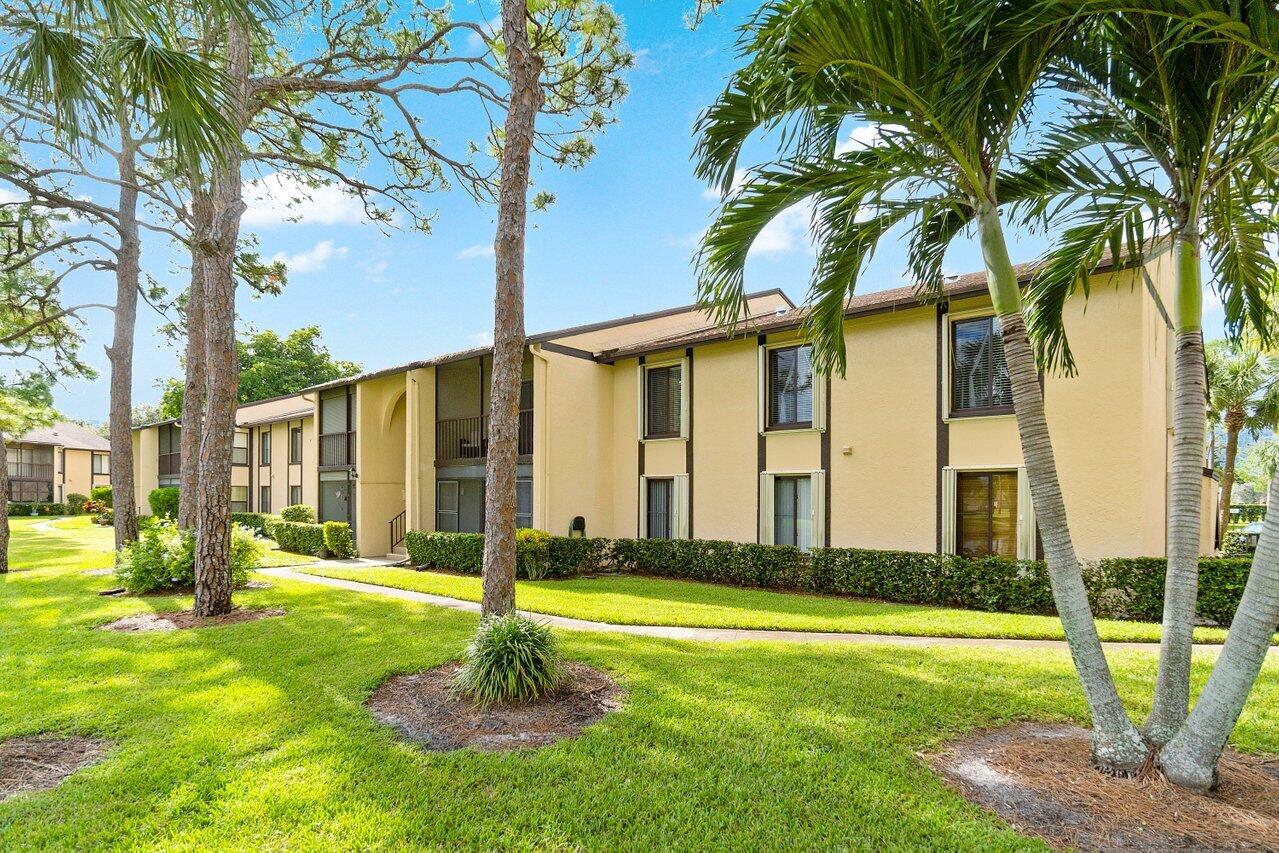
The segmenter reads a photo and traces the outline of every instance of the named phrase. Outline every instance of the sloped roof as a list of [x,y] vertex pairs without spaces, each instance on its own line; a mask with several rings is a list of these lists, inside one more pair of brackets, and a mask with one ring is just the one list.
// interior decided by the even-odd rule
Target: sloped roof
[[58,422],[50,426],[33,429],[15,440],[22,443],[64,446],[68,448],[110,452],[110,442],[90,428],[70,422]]

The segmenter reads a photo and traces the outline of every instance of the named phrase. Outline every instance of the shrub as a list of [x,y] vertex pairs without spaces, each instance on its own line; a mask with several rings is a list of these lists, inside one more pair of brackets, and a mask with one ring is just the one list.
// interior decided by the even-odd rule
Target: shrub
[[549,627],[515,613],[482,619],[475,635],[466,649],[464,663],[454,676],[453,691],[473,700],[478,707],[535,700],[555,690],[562,680],[563,672],[555,639]]
[[[115,573],[122,585],[132,593],[144,593],[153,591],[186,589],[194,585],[194,561],[195,537],[193,531],[179,529],[170,521],[158,521],[140,533],[139,539],[121,549],[117,557]],[[241,587],[247,582],[249,572],[260,564],[263,548],[248,530],[235,525],[232,530],[231,559],[232,586]]]
[[811,561],[803,551],[789,546],[771,546],[715,540],[617,539],[610,543],[611,557],[619,570],[679,579],[784,589],[813,590]]
[[578,538],[553,536],[550,540],[546,578],[576,577],[586,573],[598,572],[603,568],[608,557],[608,548],[609,540],[601,538]]
[[315,509],[307,505],[301,504],[285,506],[279,513],[281,519],[288,522],[304,523],[311,524],[316,523],[317,518]]
[[484,538],[482,534],[411,531],[406,535],[405,546],[413,565],[437,568],[466,573],[478,574],[482,569]]
[[66,503],[69,514],[78,515],[85,512],[85,507],[89,500],[88,496],[77,493],[71,493],[66,496]]
[[349,522],[327,521],[322,524],[324,546],[332,556],[338,559],[348,559],[356,556],[355,542]]
[[8,516],[55,516],[68,514],[67,506],[62,503],[22,502],[8,502],[6,511]]
[[109,485],[92,487],[89,494],[89,499],[105,508],[113,508],[112,488]]
[[1231,530],[1225,534],[1222,551],[1225,556],[1232,557],[1251,555],[1254,549],[1249,542],[1250,537],[1246,536],[1241,530]]
[[293,553],[317,556],[324,552],[325,546],[323,525],[281,521],[274,524],[273,535],[281,550]]
[[1199,561],[1199,592],[1197,600],[1197,613],[1222,625],[1229,626],[1238,607],[1252,564],[1252,557],[1226,557],[1222,558],[1204,558]]
[[177,517],[179,502],[179,490],[176,486],[154,488],[148,495],[148,503],[155,517],[173,519]]
[[550,543],[553,538],[549,532],[528,528],[516,529],[516,555],[517,575],[532,580],[540,580],[546,577],[549,571]]
[[250,529],[260,536],[274,539],[273,532],[274,525],[279,522],[279,517],[270,514],[257,512],[232,512],[231,517],[232,521]]

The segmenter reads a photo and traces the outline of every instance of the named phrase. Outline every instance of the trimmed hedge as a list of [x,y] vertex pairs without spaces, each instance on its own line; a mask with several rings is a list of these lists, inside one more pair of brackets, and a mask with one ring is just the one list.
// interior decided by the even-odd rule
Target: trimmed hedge
[[324,527],[319,524],[279,521],[274,524],[273,535],[281,550],[292,553],[317,556],[325,550]]
[[349,522],[327,521],[322,524],[324,546],[332,557],[339,559],[348,559],[356,556],[355,542]]
[[89,499],[86,495],[75,493],[71,493],[66,496],[66,504],[69,514],[76,515],[83,513],[85,510],[85,506]]
[[89,494],[90,500],[107,508],[113,508],[112,486],[108,485],[92,487]]
[[59,503],[40,503],[8,502],[7,507],[7,516],[30,516],[34,515],[45,516],[57,516],[70,514],[65,504]]
[[230,517],[233,522],[253,530],[256,534],[269,538],[274,538],[274,527],[280,520],[280,516],[257,512],[233,512]]
[[279,515],[282,520],[290,522],[316,524],[317,518],[315,509],[306,504],[298,504],[284,507],[280,511]]
[[153,489],[148,496],[148,503],[154,516],[161,518],[167,518],[172,519],[177,517],[179,502],[179,488],[170,486]]
[[[516,532],[517,576],[528,579],[575,577],[587,572],[599,571],[603,567],[609,540],[560,537],[552,536],[543,530],[521,529]],[[479,575],[483,562],[484,536],[480,534],[410,531],[404,541],[412,565]]]

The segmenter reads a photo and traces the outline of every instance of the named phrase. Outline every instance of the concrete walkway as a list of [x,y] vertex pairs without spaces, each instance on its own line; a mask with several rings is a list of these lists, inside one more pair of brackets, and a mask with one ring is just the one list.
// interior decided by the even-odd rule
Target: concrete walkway
[[[884,645],[912,647],[959,647],[997,649],[1028,649],[1066,652],[1067,644],[1058,640],[929,637],[854,633],[614,624],[524,611],[520,611],[556,627],[569,630],[621,634],[668,639],[719,642],[747,641]],[[381,585],[309,574],[286,568],[258,569],[269,576],[351,591],[378,595],[473,613],[480,613],[480,603]],[[1135,650],[1158,653],[1158,643],[1113,642],[1103,644],[1107,651]],[[1221,650],[1218,644],[1197,644],[1194,651],[1211,653]],[[356,561],[340,561],[332,564],[349,567]]]

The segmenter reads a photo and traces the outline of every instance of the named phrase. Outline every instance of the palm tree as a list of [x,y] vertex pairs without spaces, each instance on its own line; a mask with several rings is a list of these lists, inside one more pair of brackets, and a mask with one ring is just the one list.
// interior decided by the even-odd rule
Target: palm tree
[[1263,430],[1279,427],[1279,374],[1273,361],[1255,349],[1247,349],[1226,341],[1213,341],[1206,348],[1208,381],[1210,389],[1210,416],[1215,425],[1219,423],[1226,432],[1226,443],[1222,471],[1220,517],[1220,530],[1224,536],[1230,520],[1231,497],[1235,478],[1239,436],[1245,428],[1255,437]]
[[[1143,732],[1156,745],[1165,744],[1186,718],[1189,705],[1189,674],[1196,603],[1207,392],[1204,369],[1201,263],[1205,255],[1215,274],[1232,330],[1248,325],[1266,336],[1271,312],[1264,296],[1275,269],[1263,242],[1273,226],[1262,203],[1274,194],[1272,174],[1279,137],[1279,63],[1245,42],[1210,39],[1172,16],[1129,14],[1099,16],[1077,34],[1050,72],[1072,108],[1049,136],[1068,200],[1083,200],[1030,288],[1029,328],[1050,367],[1073,368],[1062,324],[1062,304],[1075,289],[1089,290],[1089,274],[1105,251],[1124,247],[1136,261],[1148,254],[1147,234],[1162,232],[1172,252],[1176,280],[1172,310],[1175,337],[1173,438],[1163,634],[1154,703]],[[1279,25],[1279,14],[1259,4],[1243,4],[1236,21],[1249,32]]]
[[[1027,335],[1018,280],[1009,258],[999,206],[1041,197],[1049,190],[1035,169],[1009,174],[1043,70],[1072,30],[1066,23],[1040,32],[1036,39],[1010,42],[1000,28],[1018,12],[1017,3],[999,0],[769,0],[744,32],[741,48],[749,60],[698,124],[697,172],[727,194],[721,212],[705,236],[699,259],[699,294],[727,325],[742,316],[745,257],[755,237],[774,216],[803,200],[813,202],[812,231],[819,245],[806,328],[814,341],[817,366],[827,371],[844,369],[843,308],[869,255],[895,225],[909,227],[909,265],[925,292],[940,292],[942,258],[953,237],[975,225],[985,261],[989,291],[1001,327],[1023,454],[1044,545],[1054,597],[1092,715],[1094,759],[1111,773],[1135,773],[1146,759],[1147,747],[1120,702],[1091,614],[1062,499],[1034,353]],[[740,189],[733,190],[737,161],[746,142],[756,131],[785,128],[779,160],[750,171]],[[879,123],[882,144],[842,154],[835,149],[841,126],[847,119]]]

